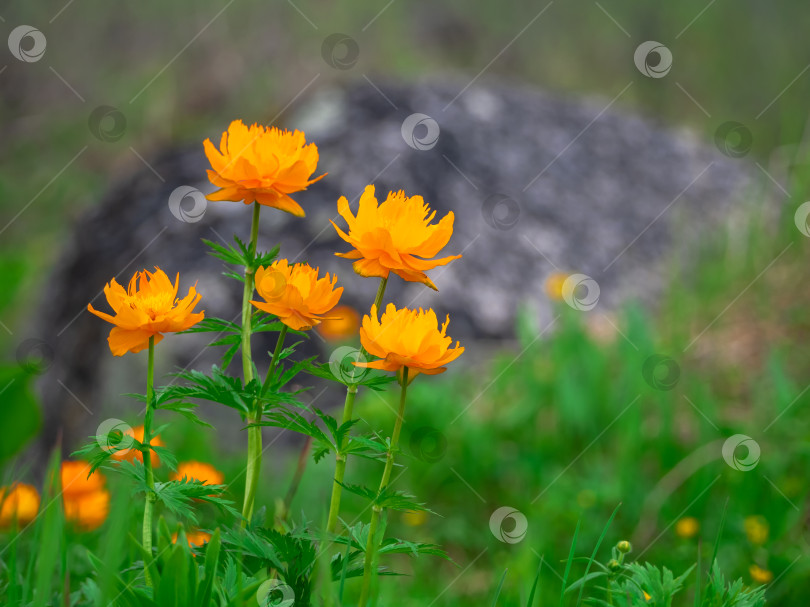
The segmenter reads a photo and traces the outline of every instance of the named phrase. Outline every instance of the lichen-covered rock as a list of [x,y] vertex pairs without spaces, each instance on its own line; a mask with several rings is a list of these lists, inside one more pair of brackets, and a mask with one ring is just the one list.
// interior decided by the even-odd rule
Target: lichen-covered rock
[[[553,271],[583,273],[597,282],[600,293],[593,315],[631,297],[651,298],[667,280],[659,271],[663,261],[689,250],[705,230],[717,229],[742,201],[741,194],[750,181],[747,167],[688,135],[665,130],[644,119],[607,108],[608,101],[563,99],[533,89],[477,83],[459,93],[465,83],[375,86],[362,82],[347,89],[325,89],[282,120],[287,127],[303,129],[321,150],[319,169],[330,175],[295,197],[308,212],[304,220],[267,208],[261,218],[260,249],[280,242],[283,256],[337,273],[345,290],[343,302],[366,312],[377,288],[377,281],[354,275],[350,263],[333,255],[349,249],[330,225],[339,195],[346,195],[354,207],[366,184],[376,184],[378,198],[395,189],[422,196],[442,216],[450,210],[455,213],[455,232],[444,254],[463,253],[463,258],[430,273],[440,292],[392,277],[386,299],[402,306],[431,306],[452,316],[449,333],[465,342],[481,338],[506,338],[512,334],[517,305],[533,301],[541,327],[553,317],[542,286]],[[42,382],[48,422],[43,444],[52,444],[60,427],[67,447],[94,431],[100,420],[121,414],[119,394],[142,390],[144,357],[130,356],[113,361],[105,340],[109,327],[86,311],[87,302],[104,309],[102,286],[113,276],[124,282],[137,270],[157,265],[171,275],[179,271],[185,286],[197,280],[207,314],[236,319],[241,295],[239,285],[221,275],[222,263],[207,255],[200,238],[229,242],[234,233],[247,240],[251,209],[237,202],[205,202],[193,193],[170,209],[171,196],[180,186],[211,192],[201,142],[186,149],[173,150],[149,161],[162,180],[146,168],[116,186],[77,223],[50,284],[59,297],[49,297],[38,324],[55,357]],[[166,338],[157,350],[159,371],[188,366],[203,368],[214,362],[204,334]],[[216,139],[231,117],[205,134]],[[257,338],[256,354],[272,348],[269,342]],[[312,342],[328,354],[330,347],[314,336]]]

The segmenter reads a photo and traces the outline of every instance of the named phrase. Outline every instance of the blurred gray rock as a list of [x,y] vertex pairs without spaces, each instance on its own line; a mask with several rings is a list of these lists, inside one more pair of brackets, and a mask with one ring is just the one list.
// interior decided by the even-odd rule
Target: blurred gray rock
[[[370,307],[378,282],[354,275],[349,261],[334,257],[334,252],[349,250],[327,221],[337,218],[336,200],[346,194],[354,207],[366,184],[376,183],[378,199],[397,189],[422,196],[440,215],[455,212],[455,233],[444,254],[464,253],[462,259],[430,273],[440,292],[392,277],[386,299],[402,305],[432,307],[452,317],[448,333],[461,340],[506,339],[512,335],[516,308],[522,301],[534,302],[541,327],[553,318],[542,286],[554,271],[583,273],[599,283],[600,298],[591,315],[611,309],[630,297],[651,300],[668,278],[661,273],[664,261],[689,254],[701,237],[723,226],[742,204],[744,191],[751,183],[749,167],[685,133],[669,131],[642,118],[606,108],[608,100],[577,100],[495,83],[477,84],[461,92],[465,82],[400,85],[359,83],[349,89],[325,89],[285,117],[284,126],[303,129],[321,151],[320,169],[330,175],[295,197],[308,212],[304,220],[273,210],[263,209],[259,247],[266,249],[279,241],[283,256],[337,273],[345,290],[343,301],[363,311]],[[237,284],[221,275],[222,263],[208,255],[201,238],[230,242],[234,233],[247,240],[251,209],[240,203],[209,203],[199,221],[182,222],[169,211],[168,198],[179,185],[210,192],[201,142],[208,135],[216,142],[231,118],[227,116],[198,142],[148,161],[165,182],[145,168],[117,185],[76,224],[50,282],[51,293],[37,323],[55,355],[41,383],[48,420],[43,445],[51,445],[61,427],[67,451],[111,414],[122,418],[120,393],[143,391],[145,355],[113,360],[105,341],[110,326],[86,311],[87,302],[106,310],[101,289],[113,275],[124,284],[136,270],[158,265],[171,275],[181,272],[181,291],[197,280],[206,313],[230,319],[238,314],[241,294]],[[158,348],[158,371],[164,373],[179,367],[207,368],[216,359],[203,335],[168,337]],[[331,347],[313,336],[312,344],[327,355]],[[256,339],[256,353],[271,349],[271,343]],[[231,410],[221,414],[239,428]]]

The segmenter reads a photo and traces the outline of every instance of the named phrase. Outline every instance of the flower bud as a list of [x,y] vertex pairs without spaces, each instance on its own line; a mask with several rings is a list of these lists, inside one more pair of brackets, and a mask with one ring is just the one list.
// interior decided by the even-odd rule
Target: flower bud
[[607,564],[608,569],[613,573],[617,573],[622,569],[622,565],[615,559],[611,559]]
[[626,554],[632,551],[632,547],[629,541],[624,540],[617,543],[616,547],[619,552]]

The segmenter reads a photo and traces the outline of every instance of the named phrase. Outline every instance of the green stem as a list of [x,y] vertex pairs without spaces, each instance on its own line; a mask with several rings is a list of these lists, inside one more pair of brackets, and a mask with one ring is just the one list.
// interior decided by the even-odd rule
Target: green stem
[[[365,607],[368,601],[375,570],[376,552],[378,544],[376,534],[383,508],[376,504],[372,508],[372,514],[364,561],[364,572],[359,607]],[[404,416],[408,382],[408,367],[403,367],[402,371],[400,404],[395,424],[386,457],[386,463],[378,492],[379,496],[388,486],[394,463],[394,457],[397,450]]]
[[[242,307],[242,323],[241,346],[244,385],[246,385],[254,378],[251,346],[252,320],[253,311],[250,302],[253,295],[255,270],[253,266],[257,242],[261,204],[254,202],[249,247],[251,266],[245,268],[245,276]],[[248,429],[248,449],[246,471],[246,483],[244,500],[242,512],[242,527],[246,526],[253,512],[253,503],[260,471],[262,447],[261,427],[251,426]],[[256,417],[260,404],[254,403],[254,410],[248,414],[248,424],[254,424],[261,420]]]
[[148,359],[146,405],[143,435],[143,448],[142,455],[145,473],[145,479],[147,487],[142,530],[142,542],[148,557],[144,560],[144,573],[146,585],[151,588],[152,583],[148,568],[151,560],[152,550],[152,535],[154,506],[156,499],[154,479],[151,457],[151,429],[154,411],[154,335],[149,338],[148,351]]
[[[335,532],[337,528],[342,492],[342,483],[344,479],[347,460],[347,456],[344,452],[350,437],[345,436],[336,454],[335,472],[330,503],[330,507],[327,522],[327,531],[331,533]],[[357,385],[348,385],[345,399],[341,425],[351,421],[353,414],[353,408],[358,388]],[[381,278],[374,304],[378,315],[387,284],[387,278]],[[362,349],[363,358],[367,353]]]
[[265,394],[269,387],[273,372],[277,364],[288,329],[288,325],[284,325],[281,329],[279,333],[273,355],[268,368],[262,389],[262,395]]

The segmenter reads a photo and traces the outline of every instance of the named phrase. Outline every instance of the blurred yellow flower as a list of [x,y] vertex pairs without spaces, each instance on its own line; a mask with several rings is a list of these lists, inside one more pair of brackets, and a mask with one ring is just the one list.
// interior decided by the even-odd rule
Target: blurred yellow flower
[[9,527],[15,519],[18,526],[23,526],[29,524],[36,518],[40,503],[40,497],[36,489],[31,485],[23,483],[16,483],[9,487],[0,487],[0,527]]
[[323,320],[317,327],[317,331],[326,339],[330,341],[345,341],[357,335],[360,324],[360,316],[356,310],[350,306],[346,305],[342,305],[334,308],[331,312],[333,317]]
[[646,591],[642,591],[645,601],[650,601],[652,597]]
[[765,584],[770,582],[773,578],[773,573],[769,570],[762,568],[755,564],[751,564],[749,568],[749,572],[751,577],[753,581],[761,584]]
[[63,461],[61,464],[60,477],[63,496],[79,495],[104,489],[106,479],[100,470],[96,470],[91,476],[90,473],[91,467],[89,463],[84,461]]
[[207,463],[195,461],[186,461],[178,464],[177,471],[171,474],[171,480],[181,480],[185,478],[189,480],[196,480],[208,485],[221,485],[224,481],[224,475],[213,466]]
[[767,521],[764,517],[758,515],[756,516],[749,516],[745,518],[743,525],[748,541],[755,545],[762,545],[767,541],[769,534],[769,525]]
[[247,127],[240,119],[231,123],[227,131],[222,134],[219,151],[208,138],[204,143],[205,152],[213,170],[208,170],[209,180],[220,189],[206,196],[211,201],[243,201],[246,205],[255,201],[261,205],[276,208],[299,217],[305,216],[304,209],[288,195],[303,190],[326,175],[311,179],[320,157],[314,143],[306,144],[305,134],[297,130],[292,132],[274,127],[267,128],[257,124]]
[[545,282],[544,287],[546,293],[549,298],[555,301],[563,301],[563,286],[569,275],[561,272],[555,272],[548,276]]
[[319,269],[303,263],[289,264],[286,259],[276,261],[268,267],[261,267],[256,271],[255,280],[257,292],[265,301],[250,301],[256,308],[278,317],[281,322],[295,330],[307,330],[327,319],[324,315],[332,310],[338,302],[343,291],[343,287],[335,288],[337,276],[332,277],[327,273],[324,277],[318,278]]
[[457,259],[462,255],[432,259],[449,241],[453,232],[454,213],[450,212],[436,224],[430,225],[437,213],[430,209],[421,196],[406,196],[403,191],[389,193],[385,201],[379,204],[374,194],[376,189],[370,184],[361,195],[357,215],[352,215],[347,198],[341,197],[338,202],[338,211],[348,225],[348,234],[331,222],[341,238],[354,247],[351,252],[335,254],[341,257],[356,260],[352,266],[359,275],[387,278],[391,271],[407,281],[421,282],[433,289],[438,290],[424,272]]
[[420,511],[407,511],[403,512],[402,517],[403,522],[407,525],[412,527],[416,527],[425,524],[428,518],[426,511],[418,510]]
[[146,271],[138,272],[130,279],[126,292],[114,279],[103,288],[108,302],[115,313],[115,316],[95,310],[90,303],[87,309],[97,316],[115,325],[109,334],[108,342],[113,355],[121,356],[128,352],[138,352],[148,347],[149,338],[154,336],[156,344],[163,339],[163,333],[184,331],[204,319],[204,312],[193,313],[193,309],[201,299],[193,285],[184,299],[178,301],[179,273],[173,286],[166,273],[156,267],[154,273]]
[[693,517],[685,517],[678,520],[675,527],[676,534],[680,537],[686,539],[694,537],[698,534],[700,527],[699,521]]
[[388,304],[382,318],[378,320],[376,307],[372,306],[371,315],[364,316],[360,333],[361,343],[368,353],[381,359],[370,362],[355,362],[356,366],[380,369],[387,371],[399,371],[404,367],[408,367],[411,379],[419,373],[432,375],[444,372],[447,364],[458,358],[465,350],[456,342],[456,348],[451,348],[452,340],[446,333],[450,315],[439,330],[437,316],[432,309],[415,311],[405,308],[397,310],[393,304]]

